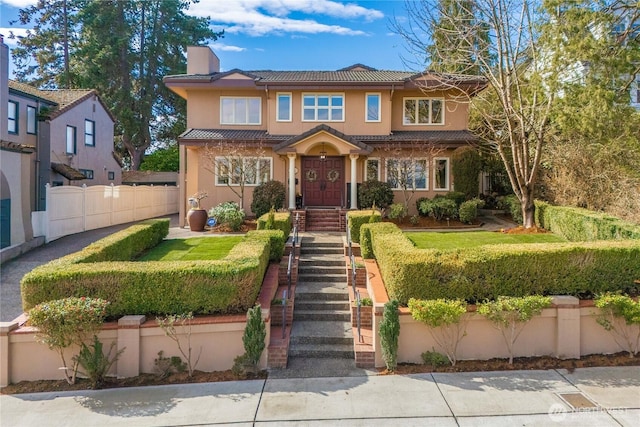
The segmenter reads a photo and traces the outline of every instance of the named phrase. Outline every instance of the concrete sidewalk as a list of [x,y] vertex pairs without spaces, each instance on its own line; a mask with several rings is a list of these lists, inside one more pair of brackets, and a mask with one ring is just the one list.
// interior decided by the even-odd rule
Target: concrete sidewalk
[[[391,425],[414,426],[434,425],[441,426],[640,426],[640,367],[578,368],[572,373],[564,370],[463,373],[445,373],[335,378],[275,379],[101,390],[0,396],[0,423],[3,427],[16,426],[205,426],[222,425],[247,426],[259,425],[300,426],[332,425],[343,426],[380,426]],[[594,405],[590,407],[575,408],[566,401],[578,401]]]

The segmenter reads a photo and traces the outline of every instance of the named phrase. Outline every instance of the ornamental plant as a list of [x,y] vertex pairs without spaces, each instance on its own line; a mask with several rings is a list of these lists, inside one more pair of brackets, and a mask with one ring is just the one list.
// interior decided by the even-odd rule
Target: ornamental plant
[[81,349],[78,355],[74,357],[74,362],[77,362],[83,370],[81,373],[88,378],[93,389],[100,389],[105,383],[107,375],[110,369],[126,348],[119,349],[112,357],[111,353],[116,346],[116,342],[111,343],[108,353],[104,355],[103,348],[103,344],[99,341],[98,337],[94,334],[92,343],[90,347],[86,343],[82,343]]
[[[202,350],[202,346],[195,361],[192,360],[192,352],[191,341],[193,312],[156,318],[157,324],[163,331],[167,337],[176,342],[179,351],[186,362],[189,377],[192,377],[199,360]],[[181,339],[187,341],[182,344]]]
[[261,307],[257,303],[254,307],[249,309],[247,313],[247,322],[243,336],[243,342],[246,356],[246,360],[255,372],[265,347],[266,331],[265,323],[262,318]]
[[71,367],[67,366],[67,361],[65,357],[65,350],[72,346],[81,346],[99,331],[104,320],[109,302],[104,300],[82,297],[69,297],[38,304],[28,312],[30,325],[38,328],[37,339],[59,354],[62,362],[62,369],[66,381],[70,384],[75,384],[78,368],[78,359],[73,357]]
[[420,203],[419,210],[423,215],[434,217],[438,222],[446,218],[452,219],[458,216],[458,208],[456,203],[454,200],[444,197],[436,197],[433,199],[425,199]]
[[630,296],[608,293],[597,296],[594,302],[596,307],[600,308],[600,313],[596,319],[597,323],[602,326],[611,333],[616,343],[629,353],[629,357],[636,355],[640,349],[640,301],[634,301]]
[[228,226],[233,231],[239,231],[243,224],[245,216],[244,210],[235,202],[224,202],[209,210],[208,215],[215,218],[220,225]]
[[500,296],[496,301],[488,301],[478,305],[477,312],[493,323],[496,328],[500,331],[507,346],[509,354],[509,364],[513,364],[513,351],[514,345],[519,336],[526,325],[535,315],[539,315],[543,309],[551,305],[552,298],[548,296],[533,295],[522,297],[510,297]]
[[275,209],[276,210],[284,206],[286,191],[285,185],[279,181],[272,180],[262,183],[255,187],[252,198],[251,209],[258,218],[266,213],[271,209]]
[[398,311],[399,303],[395,300],[391,300],[384,305],[383,318],[379,326],[379,333],[381,340],[382,356],[388,371],[393,372],[397,366],[397,360],[398,342],[400,330],[399,315]]
[[394,195],[391,186],[386,182],[374,180],[367,180],[360,185],[358,189],[359,202],[361,208],[371,208],[375,207],[384,209],[393,203]]
[[429,326],[429,331],[434,340],[444,351],[451,365],[455,366],[457,359],[457,349],[460,342],[466,335],[466,328],[467,320],[465,315],[466,311],[466,303],[462,300],[458,299],[454,300],[441,299],[429,300],[420,300],[411,298],[408,303],[409,309],[413,318]]

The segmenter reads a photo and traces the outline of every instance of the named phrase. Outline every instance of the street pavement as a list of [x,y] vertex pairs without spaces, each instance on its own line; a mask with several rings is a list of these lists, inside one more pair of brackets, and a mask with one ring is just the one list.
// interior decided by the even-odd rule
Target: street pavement
[[[640,367],[608,367],[604,368],[581,368],[571,372],[565,370],[456,373],[258,380],[143,387],[87,391],[44,393],[0,396],[0,423],[1,427],[84,426],[277,426],[452,426],[623,426],[640,426]],[[589,408],[576,403],[576,394]]]

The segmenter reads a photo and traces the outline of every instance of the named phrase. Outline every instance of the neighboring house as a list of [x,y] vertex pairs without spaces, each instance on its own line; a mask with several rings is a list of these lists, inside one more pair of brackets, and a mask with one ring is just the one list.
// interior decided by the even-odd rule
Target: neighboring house
[[[244,209],[249,212],[253,188],[260,183],[271,179],[283,182],[287,188],[286,208],[296,209],[296,194],[303,207],[328,207],[357,208],[356,195],[357,183],[372,179],[389,181],[396,190],[396,202],[403,202],[405,194],[401,187],[409,188],[415,199],[453,191],[455,181],[451,174],[451,155],[455,149],[476,141],[468,129],[468,98],[460,95],[461,91],[472,94],[485,87],[483,79],[465,76],[438,77],[434,74],[378,70],[359,64],[336,71],[247,71],[235,69],[221,73],[218,57],[207,47],[188,47],[187,75],[166,76],[164,82],[173,91],[187,100],[187,130],[179,138],[181,160],[180,179],[182,201],[181,214],[183,219],[188,196],[200,191],[209,193],[203,204],[208,208],[221,202],[239,199],[228,186],[239,187],[238,176],[247,162],[255,163],[255,171],[246,175]],[[247,155],[244,163],[232,158],[241,149],[257,153]]]
[[29,85],[8,79],[9,50],[0,35],[1,66],[0,73],[0,101],[2,114],[0,118],[0,154],[2,158],[1,178],[2,228],[2,248],[21,244],[32,239],[31,212],[46,210],[46,185],[119,185],[121,181],[121,167],[114,157],[114,118],[102,102],[95,90],[40,90]]

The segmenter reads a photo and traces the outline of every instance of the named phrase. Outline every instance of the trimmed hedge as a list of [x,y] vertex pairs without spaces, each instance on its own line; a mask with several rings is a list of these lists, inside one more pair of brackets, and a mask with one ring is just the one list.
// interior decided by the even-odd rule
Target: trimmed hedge
[[87,258],[84,250],[41,266],[24,276],[21,285],[23,308],[27,310],[42,302],[70,297],[83,297],[100,298],[110,302],[107,315],[111,317],[135,314],[142,314],[151,316],[191,312],[195,314],[232,313],[245,313],[256,301],[269,260],[272,236],[256,231],[246,237],[232,249],[225,259],[214,261],[166,261],[143,262],[123,261],[121,256],[112,261],[86,263],[81,261]]
[[608,291],[635,292],[633,281],[640,276],[640,240],[610,241],[571,243],[510,245],[491,245],[475,248],[446,251],[430,249],[416,249],[405,235],[386,224],[369,224],[367,232],[371,235],[373,253],[378,262],[385,285],[390,297],[406,305],[410,298],[422,299],[459,298],[472,303],[501,296],[556,295],[591,296]]
[[542,201],[535,200],[535,223],[539,226],[555,233],[570,241],[584,241],[630,239],[640,239],[640,226],[600,212],[596,212],[581,208],[554,206]]
[[359,211],[349,211],[347,214],[347,222],[352,242],[357,243],[361,243],[360,230],[361,226],[368,223],[373,222],[381,222],[382,218],[380,212],[376,210],[361,210]]
[[[291,231],[292,227],[291,220],[291,216],[290,212],[275,212],[274,215],[274,229],[278,230],[282,230],[286,239],[289,235]],[[268,220],[269,213],[266,213],[257,219],[257,230],[264,230]]]
[[284,254],[285,242],[286,238],[282,230],[276,229],[278,230],[268,230],[250,231],[245,235],[250,238],[261,239],[267,239],[270,243],[270,248],[269,261],[279,262]]
[[396,233],[402,236],[402,232],[395,224],[387,222],[378,222],[376,223],[371,223],[363,224],[360,229],[360,240],[361,256],[365,259],[371,259],[375,258],[372,246],[372,229],[374,226],[376,232],[388,234]]

